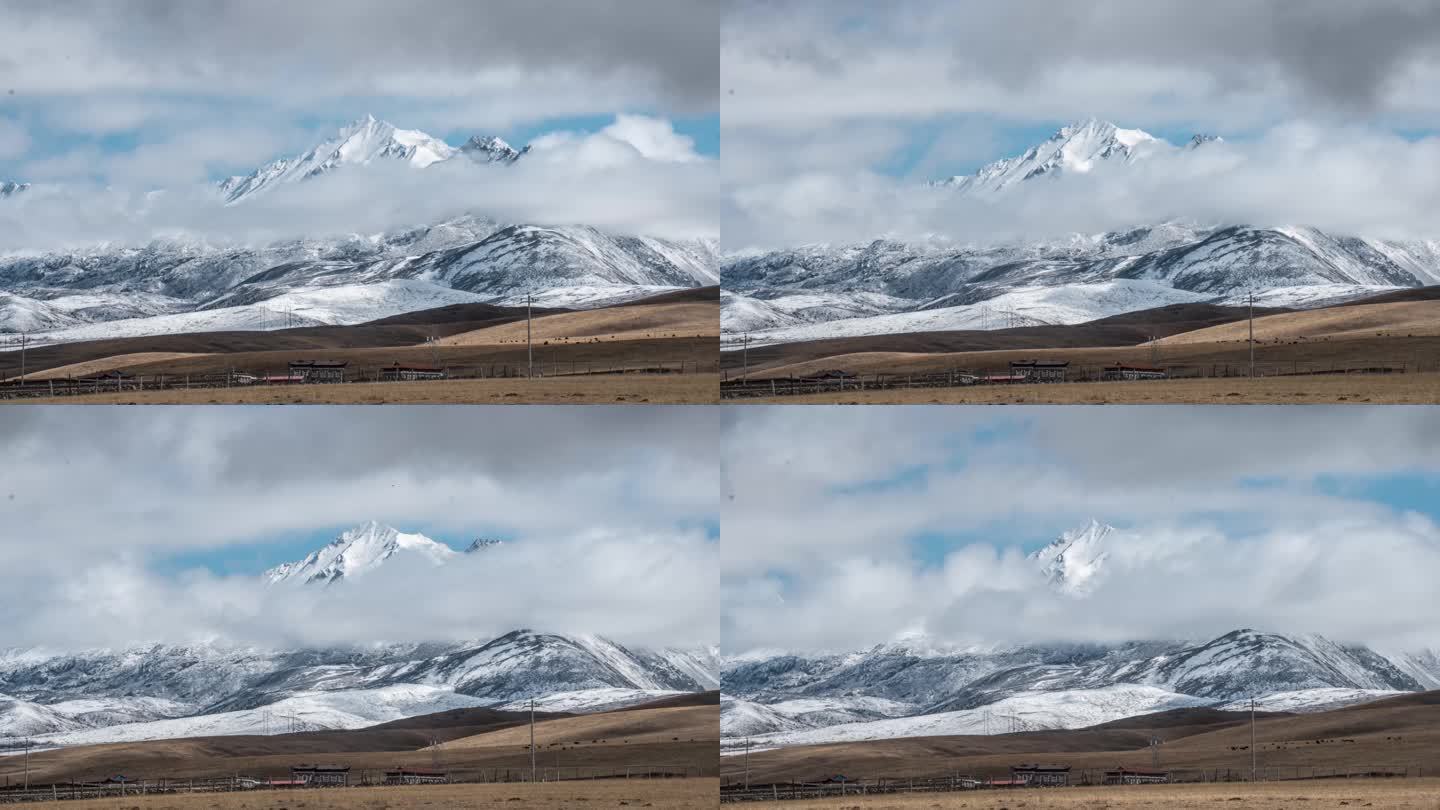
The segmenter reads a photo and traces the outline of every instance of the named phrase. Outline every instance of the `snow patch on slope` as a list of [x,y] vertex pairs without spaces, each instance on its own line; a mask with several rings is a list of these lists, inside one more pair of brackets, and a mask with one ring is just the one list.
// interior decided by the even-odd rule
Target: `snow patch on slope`
[[[590,712],[605,711],[632,706],[688,693],[674,690],[645,690],[614,688],[605,688],[552,693],[533,701],[536,711],[559,712]],[[511,711],[529,710],[531,704],[528,699],[499,705],[499,709]]]
[[[1093,690],[1021,693],[981,708],[839,725],[803,731],[762,735],[752,739],[752,751],[784,746],[945,735],[978,735],[1025,731],[1083,728],[1141,714],[1207,705],[1210,701],[1150,686],[1122,684]],[[727,753],[736,753],[736,739],[727,740]]]
[[165,334],[229,331],[271,331],[295,327],[329,325],[351,325],[415,311],[459,304],[489,302],[489,297],[452,289],[424,281],[399,279],[374,284],[304,288],[278,295],[259,303],[140,318],[124,319],[38,331],[31,335],[32,345],[53,344]]
[[294,718],[294,729],[300,731],[356,729],[419,715],[484,706],[487,702],[441,687],[407,684],[379,688],[298,694],[259,708],[140,723],[121,724],[104,728],[45,735],[36,739],[42,743],[62,746],[206,736],[281,734],[291,730],[290,718]]
[[[1124,279],[1098,283],[1016,289],[979,303],[924,309],[916,311],[762,329],[750,333],[750,344],[754,346],[803,341],[929,331],[990,330],[1027,326],[1078,324],[1137,310],[1210,300],[1212,296],[1181,290],[1158,282]],[[731,310],[740,307],[738,318],[758,309],[753,300],[735,295],[730,302]],[[733,346],[735,334],[726,335]],[[726,321],[722,308],[722,330]]]
[[[1368,690],[1337,688],[1323,688],[1274,693],[1255,699],[1255,707],[1261,711],[1289,712],[1300,713],[1325,711],[1402,695],[1410,693],[1393,690]],[[1251,704],[1249,700],[1237,700],[1215,707],[1224,711],[1249,711]]]

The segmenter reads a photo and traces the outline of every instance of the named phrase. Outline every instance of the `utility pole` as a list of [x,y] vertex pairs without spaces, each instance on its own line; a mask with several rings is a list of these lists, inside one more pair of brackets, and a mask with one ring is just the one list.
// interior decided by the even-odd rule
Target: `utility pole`
[[25,332],[21,332],[21,374],[20,379],[23,384],[26,372],[26,351],[28,336]]
[[750,784],[750,752],[751,740],[747,735],[745,746],[745,787],[748,791]]
[[748,379],[748,344],[749,338],[748,333],[743,334],[742,348],[742,379]]
[[[527,292],[527,378],[533,377],[533,354],[532,331],[532,302],[531,295]],[[532,702],[532,716],[533,714],[533,700]]]
[[1255,725],[1256,719],[1256,701],[1252,696],[1251,703],[1251,751],[1252,755],[1251,782],[1256,781],[1256,765],[1257,761],[1256,740],[1256,729]]
[[1254,321],[1254,295],[1252,290],[1249,294],[1249,375],[1252,379],[1255,375],[1255,362],[1254,358],[1255,352]]
[[34,740],[27,739],[25,743],[25,759],[24,782],[24,789],[28,792],[30,768],[30,750]]
[[536,759],[535,736],[535,706],[533,697],[530,702],[530,712],[531,716],[530,729],[531,765],[531,776],[530,781],[533,783],[536,777]]

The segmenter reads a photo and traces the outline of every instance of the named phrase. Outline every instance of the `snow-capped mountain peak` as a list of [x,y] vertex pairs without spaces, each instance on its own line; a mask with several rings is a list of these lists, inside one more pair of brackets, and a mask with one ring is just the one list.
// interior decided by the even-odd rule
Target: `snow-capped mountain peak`
[[407,534],[373,520],[343,533],[334,541],[300,561],[283,564],[265,572],[264,577],[270,583],[290,582],[327,584],[363,575],[378,568],[384,562],[401,553],[414,554],[437,565],[443,564],[459,555],[454,550],[421,534]]
[[1101,162],[1116,159],[1127,162],[1147,154],[1153,149],[1166,147],[1165,142],[1140,129],[1123,129],[1109,122],[1092,118],[1062,128],[1043,143],[1031,148],[1021,155],[987,164],[973,175],[953,177],[940,184],[964,191],[977,190],[1000,191],[1025,181],[1044,176],[1054,177],[1067,172],[1084,173],[1091,171]]
[[1197,149],[1207,144],[1216,143],[1224,143],[1224,139],[1219,136],[1208,134],[1200,133],[1194,135],[1188,144],[1188,148],[1192,150]]
[[298,157],[277,160],[262,167],[250,175],[232,177],[221,183],[220,189],[228,204],[234,204],[281,184],[303,181],[325,174],[343,165],[367,165],[378,160],[401,160],[419,169],[454,157],[459,151],[440,140],[418,130],[399,129],[388,122],[366,115],[340,130],[338,134]]
[[1029,558],[1041,566],[1041,571],[1051,585],[1061,592],[1074,596],[1084,596],[1091,592],[1100,582],[1109,553],[1108,542],[1116,530],[1111,526],[1092,519],[1085,527],[1063,533],[1059,538],[1043,548],[1031,554]]
[[487,137],[475,136],[461,146],[459,151],[479,162],[486,163],[512,163],[531,150],[529,145],[520,150],[517,150],[504,140],[498,137],[492,136]]
[[488,538],[477,538],[464,551],[466,554],[479,552],[503,544],[503,540]]

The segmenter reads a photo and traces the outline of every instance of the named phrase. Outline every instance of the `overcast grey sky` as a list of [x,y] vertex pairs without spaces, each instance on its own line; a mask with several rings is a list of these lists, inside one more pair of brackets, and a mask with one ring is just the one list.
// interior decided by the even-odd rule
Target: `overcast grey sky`
[[[713,537],[719,488],[713,452],[719,417],[712,408],[363,408],[7,409],[0,414],[0,621],[5,628],[0,644],[87,645],[216,637],[252,643],[317,642],[316,623],[297,620],[317,612],[336,641],[373,642],[431,633],[440,638],[474,638],[523,627],[600,633],[644,643],[715,642],[718,551]],[[276,594],[255,582],[257,571],[227,572],[221,564],[240,549],[267,565],[300,558],[332,539],[330,531],[373,519],[409,532],[424,529],[459,547],[481,533],[509,538],[505,546],[441,571],[401,567],[323,595],[311,589]]]
[[[1005,411],[959,408],[745,408],[730,412],[722,437],[722,644],[732,654],[756,648],[856,650],[917,630],[947,641],[1203,639],[1244,627],[1291,633],[1320,632],[1341,640],[1386,645],[1440,646],[1432,618],[1440,608],[1434,581],[1440,574],[1440,414],[1430,408],[1190,407],[1091,408],[1079,406]],[[1105,581],[1081,602],[1052,589],[1026,554],[1093,519],[1117,526]]]
[[[1312,224],[1339,230],[1434,236],[1426,211],[1435,210],[1440,167],[1440,3],[1435,0],[1275,0],[1196,3],[1179,0],[971,0],[902,0],[882,7],[860,2],[738,0],[727,7],[721,34],[722,117],[728,204],[721,229],[729,248],[938,234],[964,240],[1052,235],[1133,225],[1137,215],[1265,224]],[[1222,134],[1230,143],[1198,166],[1157,166],[1135,181],[1093,176],[1048,199],[1033,194],[988,205],[959,205],[919,193],[914,186],[1025,152],[1064,124],[1094,116],[1184,143],[1194,133]]]

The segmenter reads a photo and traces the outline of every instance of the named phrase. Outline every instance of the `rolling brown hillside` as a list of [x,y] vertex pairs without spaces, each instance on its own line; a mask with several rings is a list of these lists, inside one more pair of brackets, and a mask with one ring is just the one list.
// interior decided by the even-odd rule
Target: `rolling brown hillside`
[[[852,778],[941,776],[958,772],[1000,778],[1017,762],[1058,763],[1080,769],[1104,769],[1122,764],[1145,767],[1151,762],[1150,737],[1162,738],[1161,765],[1174,770],[1227,769],[1248,773],[1251,758],[1249,714],[1187,710],[1138,717],[1085,729],[986,736],[929,737],[794,747],[750,754],[751,783],[817,779],[840,773]],[[1310,775],[1311,770],[1384,769],[1429,775],[1440,774],[1440,692],[1427,692],[1312,714],[1261,714],[1256,725],[1258,766],[1275,770],[1275,776]],[[721,775],[733,778],[744,769],[743,757],[726,756]]]

